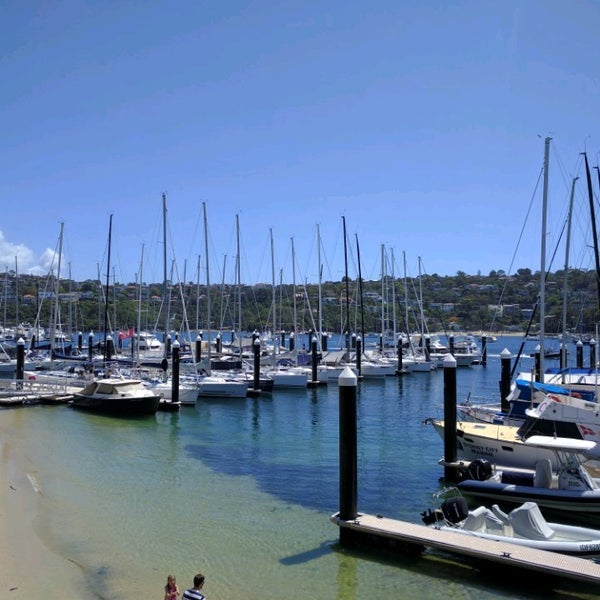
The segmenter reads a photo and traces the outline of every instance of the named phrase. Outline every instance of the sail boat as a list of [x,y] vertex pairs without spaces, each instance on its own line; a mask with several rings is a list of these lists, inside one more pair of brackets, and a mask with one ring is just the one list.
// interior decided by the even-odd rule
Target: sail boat
[[211,375],[212,346],[211,315],[210,277],[209,260],[208,226],[206,206],[206,202],[202,202],[204,227],[205,249],[206,283],[207,321],[207,357],[203,362],[206,375],[196,375],[199,390],[198,393],[198,398],[242,398],[246,397],[248,389],[248,383],[244,380]]
[[265,375],[273,380],[273,386],[275,389],[280,388],[307,388],[309,377],[309,369],[293,364],[288,364],[287,360],[285,364],[278,364],[278,354],[279,348],[276,323],[276,297],[274,244],[272,228],[270,228],[271,266],[272,264],[272,305],[273,327],[274,342],[270,368],[265,369]]
[[[531,386],[540,390],[543,400],[536,411],[521,409],[527,418],[521,426],[502,424],[508,421],[502,417],[514,418],[515,414],[520,407],[528,406],[530,402],[512,403],[512,412],[508,415],[493,414],[493,421],[485,423],[469,421],[459,421],[456,425],[457,434],[461,440],[461,455],[457,458],[467,460],[475,460],[482,457],[481,449],[485,447],[487,456],[493,456],[496,463],[506,466],[531,467],[542,457],[535,447],[527,444],[527,438],[540,433],[547,435],[547,431],[540,430],[549,427],[555,432],[560,429],[562,437],[570,437],[575,444],[583,439],[592,439],[593,430],[586,432],[584,426],[569,427],[564,417],[558,418],[559,410],[551,410],[543,423],[539,421],[541,410],[557,400],[559,408],[564,404],[572,405],[568,385],[562,387],[564,402],[560,402],[559,394],[562,388],[557,384],[550,395],[549,381],[541,365],[538,376],[543,377],[542,381],[533,381],[531,374],[521,373],[512,392],[519,393],[521,389],[518,385],[519,380],[529,380]],[[548,171],[550,138],[546,138],[544,158],[544,188],[543,192],[541,261],[540,296],[540,337],[541,349],[539,361],[543,365],[544,304],[545,270],[545,246],[548,187]],[[444,422],[436,419],[428,419],[442,438],[444,437]],[[468,405],[460,409],[473,417],[472,411],[467,411]],[[578,423],[582,423],[583,413],[580,413]],[[566,408],[560,411],[561,415],[566,415]],[[552,454],[545,450],[544,454]]]
[[[161,395],[145,387],[141,379],[132,379],[120,377],[97,378],[90,382],[79,392],[74,395],[72,401],[72,407],[99,413],[122,416],[129,416],[152,415],[156,413],[160,401]],[[112,344],[108,334],[108,306],[110,279],[110,266],[112,227],[112,213],[109,220],[108,249],[104,320],[104,357],[105,367],[110,360],[112,352]]]

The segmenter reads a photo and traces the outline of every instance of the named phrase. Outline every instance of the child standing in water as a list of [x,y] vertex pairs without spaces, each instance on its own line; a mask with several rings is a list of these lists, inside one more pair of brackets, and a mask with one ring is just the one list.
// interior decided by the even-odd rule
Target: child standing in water
[[168,575],[167,580],[165,587],[165,591],[164,600],[178,600],[179,592],[176,582],[176,578],[172,575]]

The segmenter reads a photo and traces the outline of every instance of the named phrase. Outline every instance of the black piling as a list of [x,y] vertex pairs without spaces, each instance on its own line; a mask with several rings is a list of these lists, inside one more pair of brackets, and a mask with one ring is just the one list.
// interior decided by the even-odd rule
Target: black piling
[[106,361],[110,361],[115,353],[114,350],[114,345],[113,341],[112,336],[108,335],[106,338]]
[[249,390],[249,395],[254,396],[260,394],[260,339],[257,337],[253,342],[252,346],[253,356],[253,389],[251,394]]
[[541,348],[539,344],[535,349],[534,354],[534,379],[536,382],[540,382],[542,377],[541,370]]
[[294,350],[295,346],[295,336],[293,332],[291,332],[289,336],[289,350],[292,351]]
[[445,481],[454,481],[456,478],[456,469],[452,466],[457,460],[456,432],[457,432],[457,366],[456,359],[449,353],[445,358],[443,363],[444,379],[444,475]]
[[356,366],[358,374],[358,377],[361,378],[362,376],[361,368],[362,354],[362,340],[360,336],[356,336]]
[[590,350],[589,351],[589,365],[590,369],[594,369],[596,366],[596,343],[595,339],[591,339],[589,345]]
[[[357,405],[357,379],[351,369],[346,367],[338,377],[339,393],[339,448],[340,470],[340,518],[344,520],[351,520],[357,518]],[[345,528],[341,528],[340,533],[340,538],[343,542]]]
[[180,345],[177,339],[172,343],[172,379],[171,402],[175,403],[179,402],[179,382],[180,360]]
[[502,412],[508,412],[510,407],[509,402],[507,398],[510,394],[511,380],[511,353],[505,348],[501,354],[501,375],[500,386],[501,408]]
[[195,358],[196,364],[200,362],[202,358],[202,333],[198,333],[196,338],[195,345]]
[[24,377],[25,351],[25,343],[22,337],[17,340],[16,363],[15,379],[18,381],[17,386],[18,389],[22,389],[22,384]]
[[400,337],[397,342],[397,368],[396,373],[400,375],[403,371],[403,351],[402,340]]
[[484,366],[488,365],[487,364],[487,338],[484,334],[481,339],[482,347],[482,351],[480,364]]
[[77,347],[80,353],[83,347],[83,333],[80,331],[79,330],[77,339],[78,339],[77,343]]
[[311,380],[307,382],[307,386],[312,388],[317,386],[321,383],[318,380],[317,368],[318,364],[318,358],[317,339],[314,335],[311,341]]
[[322,347],[322,351],[325,352],[327,351],[328,347],[328,334],[326,333],[322,333],[321,337]]
[[449,339],[449,350],[452,355],[454,355],[455,349],[455,344],[454,335],[450,335],[448,339]]
[[93,340],[94,336],[93,331],[91,331],[88,336],[88,358],[90,362],[92,362],[93,354]]
[[577,368],[583,368],[583,344],[581,340],[579,340],[576,345],[576,364]]

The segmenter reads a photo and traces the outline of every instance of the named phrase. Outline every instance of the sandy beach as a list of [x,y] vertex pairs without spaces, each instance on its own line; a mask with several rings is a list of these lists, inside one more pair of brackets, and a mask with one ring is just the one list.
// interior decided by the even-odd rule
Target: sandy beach
[[14,599],[39,597],[47,600],[82,599],[95,599],[99,597],[86,588],[82,572],[76,563],[61,556],[51,549],[36,532],[43,492],[37,488],[34,470],[29,467],[27,459],[12,442],[4,440],[2,447],[2,458],[0,462],[0,538],[3,542],[0,546],[0,579],[2,583],[0,597]]

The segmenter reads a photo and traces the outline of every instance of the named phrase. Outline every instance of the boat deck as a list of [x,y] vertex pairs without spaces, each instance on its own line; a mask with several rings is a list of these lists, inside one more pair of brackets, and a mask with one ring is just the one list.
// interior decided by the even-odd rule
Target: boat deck
[[484,561],[578,581],[600,586],[600,565],[592,560],[559,553],[529,548],[511,543],[453,534],[426,526],[373,515],[359,514],[356,519],[346,521],[339,519],[338,515],[333,515],[330,520],[340,527],[359,536],[368,535],[413,545],[434,548],[458,555],[466,556]]

